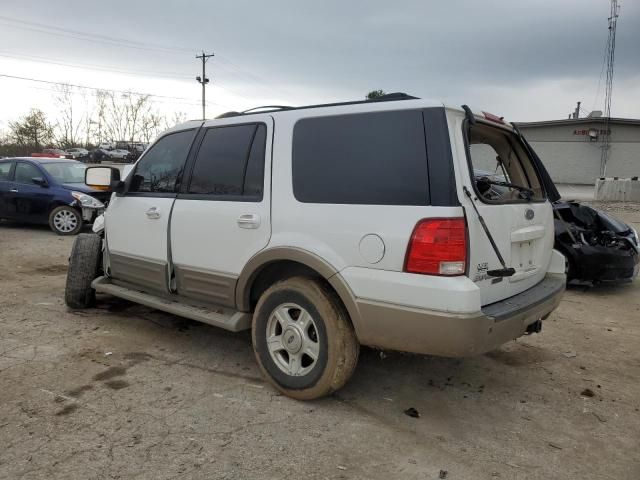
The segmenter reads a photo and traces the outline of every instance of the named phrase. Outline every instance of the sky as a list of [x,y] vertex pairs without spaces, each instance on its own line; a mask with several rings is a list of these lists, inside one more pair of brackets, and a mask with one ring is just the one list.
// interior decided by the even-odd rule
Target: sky
[[[6,130],[7,122],[25,115],[33,107],[41,108],[54,120],[57,114],[54,84],[41,81],[67,83],[89,88],[74,88],[76,103],[89,106],[97,88],[152,94],[155,107],[162,113],[184,112],[187,118],[201,118],[201,88],[194,77],[201,74],[201,63],[194,56],[202,51],[216,55],[208,61],[207,116],[264,105],[298,105],[362,99],[370,90],[399,91],[456,105],[466,103],[500,115],[511,121],[532,121],[566,118],[580,100],[584,113],[604,109],[604,78],[603,62],[608,30],[609,0],[436,0],[322,0],[271,0],[267,2],[240,0],[115,0],[97,2],[89,0],[3,0],[0,15],[0,130]],[[618,21],[612,116],[640,119],[640,1],[623,1]]]

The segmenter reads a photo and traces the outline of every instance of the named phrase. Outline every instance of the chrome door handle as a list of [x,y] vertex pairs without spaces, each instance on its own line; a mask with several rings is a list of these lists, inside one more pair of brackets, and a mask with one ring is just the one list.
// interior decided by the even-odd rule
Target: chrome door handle
[[237,219],[237,223],[240,228],[251,229],[257,229],[260,225],[260,219],[259,215],[253,214],[244,214]]
[[10,192],[13,193],[18,193],[18,189],[10,189]]
[[160,218],[161,214],[159,209],[156,208],[158,207],[151,207],[145,212],[147,217],[150,219],[156,219]]

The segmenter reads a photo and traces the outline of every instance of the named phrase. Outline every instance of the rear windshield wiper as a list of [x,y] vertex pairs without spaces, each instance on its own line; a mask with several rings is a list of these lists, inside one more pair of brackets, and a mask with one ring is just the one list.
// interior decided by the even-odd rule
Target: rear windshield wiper
[[526,198],[529,199],[534,195],[534,191],[530,188],[511,183],[503,181],[492,180],[486,177],[482,177],[476,180],[477,183],[483,183],[493,185],[501,186],[514,189],[526,194]]

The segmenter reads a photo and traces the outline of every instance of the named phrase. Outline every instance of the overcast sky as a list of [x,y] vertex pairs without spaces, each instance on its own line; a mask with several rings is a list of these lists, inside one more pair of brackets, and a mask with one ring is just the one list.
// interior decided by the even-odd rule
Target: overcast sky
[[[209,103],[208,116],[265,104],[295,105],[359,99],[371,90],[400,91],[457,105],[467,103],[504,116],[509,120],[528,121],[565,118],[580,99],[586,112],[604,107],[604,78],[600,81],[608,29],[609,0],[422,0],[370,1],[336,0],[308,1],[122,0],[98,1],[80,0],[3,0],[0,15],[0,74],[93,87],[150,93],[162,112],[183,111],[190,118],[199,118],[200,85],[193,78],[201,72],[195,55],[200,50],[216,53],[206,66],[213,85],[207,89]],[[622,4],[618,27],[612,116],[640,118],[640,1],[628,0]],[[0,77],[0,129],[5,128],[7,120],[26,114],[30,107],[40,107],[54,117],[53,85]],[[77,89],[78,102],[89,101],[92,91]]]

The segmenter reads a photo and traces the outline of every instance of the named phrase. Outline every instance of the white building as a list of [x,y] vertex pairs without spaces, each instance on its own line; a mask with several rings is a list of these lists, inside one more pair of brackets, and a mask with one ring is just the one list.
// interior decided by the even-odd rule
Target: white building
[[[518,123],[519,128],[543,161],[552,178],[556,183],[575,184],[594,184],[596,179],[601,176],[601,156],[605,131],[605,119],[601,117],[589,117],[585,118]],[[605,176],[626,178],[640,176],[640,120],[611,118],[608,126],[611,131],[609,157],[606,165]]]

